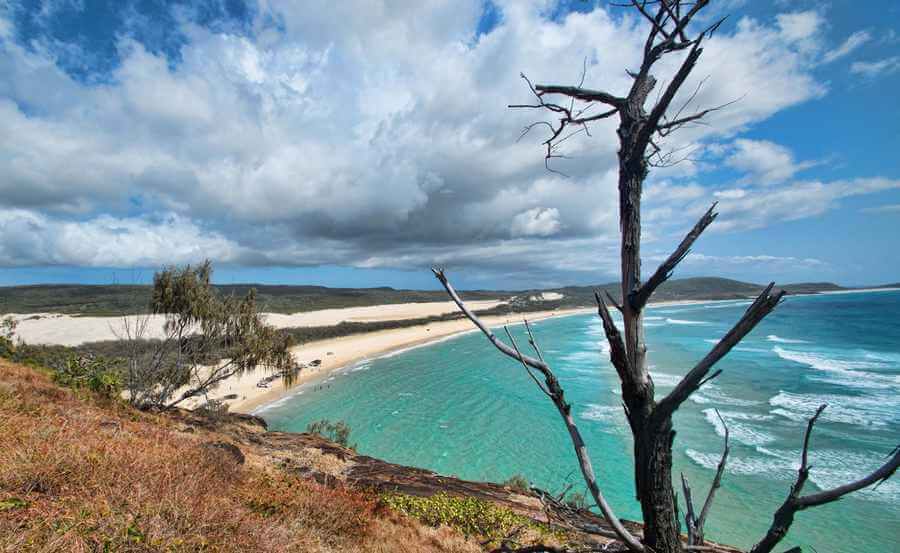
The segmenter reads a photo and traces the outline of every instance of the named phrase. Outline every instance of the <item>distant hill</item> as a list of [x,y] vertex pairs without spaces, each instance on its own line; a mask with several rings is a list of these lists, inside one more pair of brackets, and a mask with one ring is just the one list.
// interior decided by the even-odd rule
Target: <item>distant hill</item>
[[[0,313],[33,313],[44,312],[102,316],[113,316],[143,311],[148,303],[151,289],[149,285],[31,285],[24,286],[0,287]],[[258,301],[263,311],[285,313],[303,312],[324,309],[400,303],[446,301],[448,296],[442,291],[399,290],[387,287],[354,289],[301,285],[270,285],[234,284],[217,286],[223,293],[243,295],[251,288],[256,288]],[[464,295],[468,300],[491,299],[507,300],[524,308],[541,308],[590,306],[594,304],[594,289],[606,290],[619,301],[619,283],[607,283],[596,286],[576,286],[518,291],[466,291]],[[763,285],[716,277],[695,277],[666,281],[653,297],[654,301],[740,299],[755,295],[762,289]],[[782,287],[790,294],[801,294],[849,290],[834,283],[791,283]],[[561,294],[562,298],[535,302],[532,297],[548,292]],[[900,287],[899,283],[880,287]]]

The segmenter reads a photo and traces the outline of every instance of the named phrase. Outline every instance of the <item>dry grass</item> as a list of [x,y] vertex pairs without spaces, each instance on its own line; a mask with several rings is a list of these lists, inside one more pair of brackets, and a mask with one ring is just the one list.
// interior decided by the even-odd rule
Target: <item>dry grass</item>
[[348,489],[332,489],[283,473],[239,464],[222,452],[204,446],[199,437],[178,432],[165,418],[137,412],[126,407],[99,403],[55,386],[41,373],[0,360],[0,493],[0,551],[187,551],[420,552],[479,551],[475,544],[449,529],[430,529],[379,506],[373,498]]

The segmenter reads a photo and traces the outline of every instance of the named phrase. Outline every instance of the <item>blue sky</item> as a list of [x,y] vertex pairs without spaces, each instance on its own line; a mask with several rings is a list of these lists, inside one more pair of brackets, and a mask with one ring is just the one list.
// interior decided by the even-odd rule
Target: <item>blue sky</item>
[[[615,126],[601,124],[566,145],[567,158],[554,163],[568,178],[544,170],[539,134],[516,139],[535,114],[505,109],[507,104],[529,101],[520,71],[538,82],[575,84],[587,59],[586,86],[621,93],[629,82],[624,70],[636,64],[645,27],[633,14],[602,2],[535,1],[317,2],[210,0],[200,2],[6,1],[0,11],[0,285],[51,282],[146,282],[159,266],[213,259],[219,281],[434,288],[428,266],[445,265],[463,287],[512,288],[607,282],[616,279]],[[650,173],[645,196],[644,272],[650,272],[713,200],[720,201],[721,214],[676,275],[716,275],[760,282],[830,281],[858,285],[900,281],[900,160],[900,105],[894,96],[900,81],[900,3],[872,1],[864,11],[851,1],[722,0],[714,3],[707,17],[730,16],[706,48],[689,90],[706,77],[696,102],[700,107],[741,99],[710,118],[709,125],[685,129],[666,146],[691,152],[690,161]],[[661,64],[657,76],[664,81],[673,65]]]

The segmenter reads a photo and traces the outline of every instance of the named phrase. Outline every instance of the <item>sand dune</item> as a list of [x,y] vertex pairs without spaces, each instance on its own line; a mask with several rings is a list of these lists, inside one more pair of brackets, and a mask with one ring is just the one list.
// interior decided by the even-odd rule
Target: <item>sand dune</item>
[[[11,314],[19,323],[16,334],[28,344],[49,344],[74,346],[89,342],[119,339],[123,334],[124,325],[122,317],[80,317],[68,315],[39,313],[35,314]],[[457,311],[454,303],[448,302],[407,303],[336,309],[330,309],[290,314],[266,313],[266,320],[277,328],[327,326],[336,325],[344,321],[355,322],[371,322],[404,320],[439,316]],[[164,316],[150,315],[146,338],[159,338],[163,336]],[[482,310],[493,308],[503,302],[492,300],[468,302],[473,309]]]

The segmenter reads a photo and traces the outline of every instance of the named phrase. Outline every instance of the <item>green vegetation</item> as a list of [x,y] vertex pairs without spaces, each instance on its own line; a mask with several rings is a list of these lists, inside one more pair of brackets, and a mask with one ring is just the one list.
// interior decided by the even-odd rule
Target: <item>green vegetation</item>
[[[28,286],[0,287],[0,305],[3,313],[58,313],[97,316],[114,316],[147,312],[154,288],[148,285],[34,285]],[[447,301],[446,294],[438,291],[399,290],[391,288],[368,288],[356,289],[285,285],[283,286],[236,284],[211,286],[222,296],[245,296],[253,289],[260,312],[293,313],[327,309],[389,304]],[[594,305],[594,290],[608,291],[616,298],[621,294],[618,283],[608,283],[595,286],[573,286],[544,290],[504,291],[466,291],[463,295],[466,300],[473,301],[493,299],[512,302],[517,310],[533,310]],[[738,299],[758,294],[763,286],[722,278],[698,277],[666,281],[659,289],[653,299],[661,301],[690,300]],[[811,293],[846,289],[832,283],[801,283],[783,286],[790,293]],[[529,297],[543,292],[554,292],[564,294],[562,300],[546,301],[531,301]]]
[[443,493],[439,493],[428,497],[423,497],[400,494],[391,494],[383,496],[382,501],[393,509],[432,527],[447,526],[458,530],[467,536],[476,536],[496,543],[508,538],[521,529],[526,529],[541,535],[557,537],[551,529],[507,509],[477,498],[456,496]]
[[271,371],[281,373],[289,384],[296,372],[296,366],[289,352],[291,341],[289,336],[264,323],[258,312],[255,293],[251,288],[243,298],[221,295],[211,284],[212,265],[208,261],[197,267],[168,268],[156,274],[150,304],[151,312],[165,315],[164,339],[148,341],[144,338],[147,327],[147,317],[126,318],[124,348],[125,360],[124,381],[130,401],[137,406],[173,407],[188,399],[202,395],[226,379],[261,366]]
[[530,483],[528,479],[523,475],[519,474],[515,474],[501,484],[516,491],[523,492],[528,492],[530,489]]
[[350,445],[349,440],[351,429],[344,421],[333,422],[327,419],[324,419],[307,424],[306,433],[316,434],[340,445],[352,449],[356,450],[356,444]]
[[[75,315],[114,316],[146,312],[153,293],[152,285],[32,285],[26,286],[0,287],[0,313],[62,313]],[[213,285],[215,291],[223,296],[245,296],[254,289],[261,312],[292,313],[326,309],[388,304],[446,301],[446,295],[437,291],[398,290],[391,288],[374,288],[352,289],[311,286],[235,284],[237,285]],[[491,299],[509,297],[511,293],[493,292],[470,292],[465,295],[471,300]]]
[[122,388],[122,376],[121,363],[116,360],[111,360],[103,357],[70,355],[62,365],[52,371],[53,380],[60,385],[74,389],[86,389],[107,400],[117,399],[121,396]]

